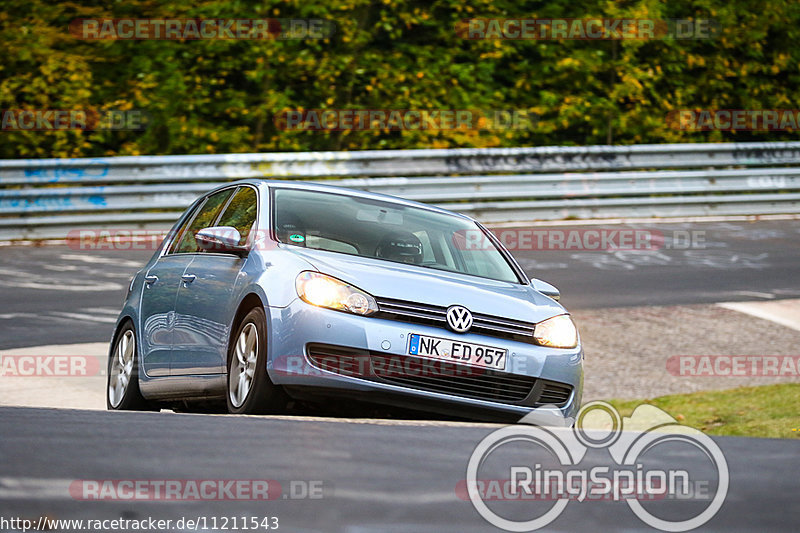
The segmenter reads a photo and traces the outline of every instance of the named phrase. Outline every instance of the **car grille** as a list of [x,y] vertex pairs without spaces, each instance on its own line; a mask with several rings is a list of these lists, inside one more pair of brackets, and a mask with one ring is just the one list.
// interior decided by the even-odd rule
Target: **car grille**
[[572,387],[566,384],[525,376],[447,362],[409,356],[395,355],[330,345],[310,344],[307,349],[309,361],[320,369],[340,374],[422,390],[487,401],[533,407],[548,404],[562,406],[566,404],[572,392]]
[[[415,366],[397,365],[391,366],[391,356],[372,354],[371,359],[375,375],[385,381],[412,388],[483,400],[514,404],[523,402],[531,392],[536,382],[535,378],[470,367],[466,367],[469,371],[459,374],[442,369],[438,372],[417,372]],[[420,360],[419,367],[425,366]]]
[[572,392],[572,387],[568,385],[555,382],[546,382],[536,403],[539,405],[553,404],[557,406],[563,406],[569,399]]
[[343,375],[349,375],[363,378],[368,376],[371,372],[370,353],[365,350],[358,350],[350,348],[326,345],[310,344],[307,348],[308,359],[315,366],[323,370]]
[[[387,319],[435,326],[447,329],[446,317],[447,307],[390,299],[376,298],[380,312],[375,316]],[[473,323],[470,331],[490,336],[505,338],[527,342],[532,342],[535,324],[495,316],[476,313],[472,313]]]

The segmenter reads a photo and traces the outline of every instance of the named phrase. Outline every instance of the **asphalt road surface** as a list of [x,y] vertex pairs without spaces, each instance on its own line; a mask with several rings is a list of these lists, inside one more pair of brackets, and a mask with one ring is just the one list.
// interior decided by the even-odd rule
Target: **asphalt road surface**
[[[480,517],[469,501],[459,497],[456,487],[464,478],[470,454],[481,439],[499,427],[463,424],[332,420],[301,421],[278,418],[76,411],[0,407],[4,435],[0,442],[0,513],[2,517],[77,519],[216,517],[278,517],[281,530],[295,532],[430,531],[455,533],[496,530]],[[796,531],[800,513],[796,498],[800,485],[794,472],[800,464],[800,442],[757,439],[714,438],[728,462],[731,483],[724,504],[702,531]],[[272,501],[86,501],[92,495],[75,489],[87,480],[219,480],[276,480],[281,490],[269,493]],[[654,531],[634,515],[625,502],[584,501],[571,501],[548,529],[555,531]],[[551,460],[543,449],[499,449],[478,473],[484,479],[508,479],[507,464],[547,464]],[[650,451],[647,468],[684,469],[699,477],[709,463],[686,447]],[[689,500],[648,502],[643,504],[651,513],[674,520],[702,511],[708,503],[701,491]],[[509,517],[536,512],[541,502],[496,502],[495,511]],[[614,465],[605,450],[589,455],[579,464],[583,467]],[[106,492],[108,499],[124,492]]]
[[[515,230],[505,236],[505,242],[515,244],[512,251],[529,274],[552,283],[561,289],[563,303],[570,309],[612,308],[625,306],[670,305],[800,297],[800,220],[650,224],[593,226],[548,226]],[[40,345],[107,341],[131,276],[142,266],[153,252],[146,250],[83,250],[62,246],[0,246],[0,349]],[[586,229],[603,231],[610,245],[626,245],[614,231],[636,230],[652,237],[649,246],[613,250],[588,248],[602,241],[584,238]],[[541,244],[531,230],[548,232]],[[569,241],[571,235],[578,235],[579,245]],[[558,240],[559,234],[564,241],[563,247]]]

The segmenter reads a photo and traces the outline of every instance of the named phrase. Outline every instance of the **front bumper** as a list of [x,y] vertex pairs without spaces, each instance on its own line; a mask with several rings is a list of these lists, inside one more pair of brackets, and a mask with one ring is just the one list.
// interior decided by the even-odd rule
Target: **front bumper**
[[[441,328],[378,318],[364,317],[316,307],[297,299],[285,308],[268,308],[271,325],[268,343],[268,372],[273,382],[285,386],[290,393],[295,390],[316,391],[327,395],[338,392],[340,396],[414,408],[456,414],[466,417],[491,418],[492,413],[503,419],[519,419],[539,405],[538,396],[545,384],[566,385],[572,388],[566,401],[555,407],[565,417],[575,417],[580,406],[583,381],[583,353],[580,345],[573,349],[546,348],[527,343],[471,333],[457,334]],[[437,390],[415,383],[398,384],[396,380],[387,380],[372,373],[369,361],[378,358],[419,364],[420,358],[407,355],[409,333],[414,333],[497,347],[508,351],[508,362],[503,376],[469,376],[465,378],[477,390],[488,390],[486,382],[502,388],[509,378],[514,383],[531,383],[535,390],[523,400],[502,401],[503,394],[463,394],[456,392]],[[336,347],[362,356],[361,362],[338,368],[319,364],[319,360],[310,358],[309,348],[316,346]],[[471,371],[475,368],[446,363],[452,367]]]

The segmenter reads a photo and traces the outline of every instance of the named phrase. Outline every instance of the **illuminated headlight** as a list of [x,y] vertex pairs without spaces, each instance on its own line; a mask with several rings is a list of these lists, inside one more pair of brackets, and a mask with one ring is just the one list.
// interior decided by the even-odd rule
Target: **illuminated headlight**
[[377,303],[371,295],[355,287],[337,279],[320,273],[306,271],[299,274],[296,280],[296,288],[298,296],[307,303],[317,306],[366,316],[378,311]]
[[534,342],[538,345],[557,348],[573,348],[577,346],[578,338],[577,330],[569,315],[559,315],[536,324],[534,331]]

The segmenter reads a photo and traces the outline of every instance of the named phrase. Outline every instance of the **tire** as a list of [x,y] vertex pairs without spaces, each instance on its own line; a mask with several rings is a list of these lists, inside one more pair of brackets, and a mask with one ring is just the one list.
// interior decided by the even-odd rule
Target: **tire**
[[138,363],[138,349],[135,332],[132,323],[127,321],[115,336],[113,347],[108,362],[106,397],[108,410],[159,410],[144,399],[139,388]]
[[267,344],[266,325],[266,314],[260,306],[250,310],[240,322],[229,344],[228,350],[226,399],[229,414],[274,414],[284,412],[288,398],[282,389],[271,382],[266,370]]

